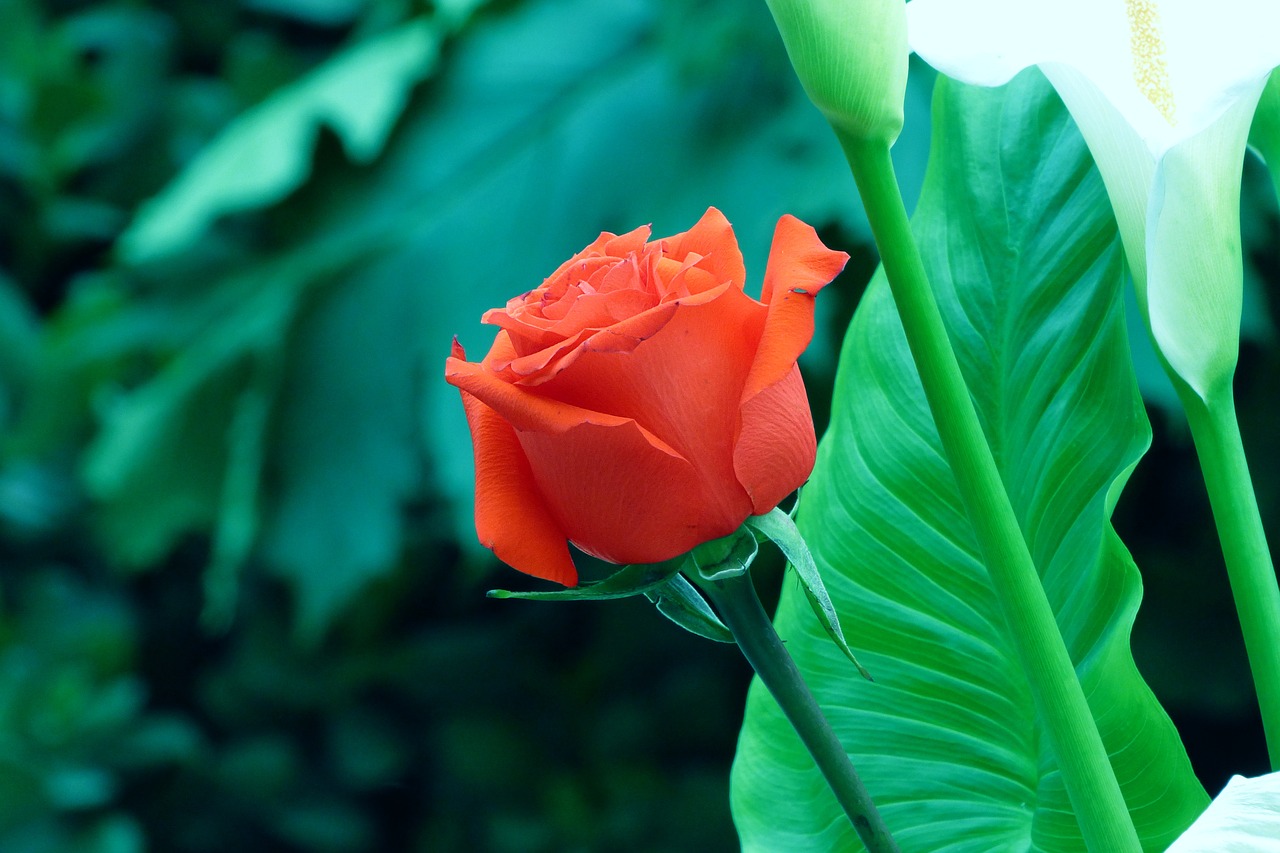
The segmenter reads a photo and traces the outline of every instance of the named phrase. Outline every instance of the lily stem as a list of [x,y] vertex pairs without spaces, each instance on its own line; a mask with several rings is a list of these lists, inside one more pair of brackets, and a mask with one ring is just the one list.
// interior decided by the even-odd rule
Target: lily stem
[[1232,394],[1216,395],[1210,405],[1182,383],[1175,383],[1187,414],[1215,520],[1257,694],[1272,770],[1280,770],[1280,593],[1243,448]]
[[901,320],[943,445],[998,600],[1029,685],[1038,715],[1044,724],[1088,850],[1098,853],[1128,853],[1142,848],[1104,746],[962,374],[918,250],[893,169],[888,143],[847,138],[837,130],[863,201]]
[[843,747],[804,681],[799,670],[777,634],[756,593],[748,573],[729,578],[700,583],[734,637],[743,654],[774,697],[812,756],[867,849],[871,853],[898,853],[899,849]]

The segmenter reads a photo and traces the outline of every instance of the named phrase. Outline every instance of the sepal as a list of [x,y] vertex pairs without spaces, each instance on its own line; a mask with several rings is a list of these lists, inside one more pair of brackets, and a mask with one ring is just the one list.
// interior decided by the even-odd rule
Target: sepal
[[802,536],[791,517],[783,510],[776,508],[766,514],[747,518],[746,526],[764,538],[771,540],[782,552],[800,580],[807,599],[826,632],[865,678],[873,680],[871,675],[858,660],[847,643],[840,625],[837,613],[818,571],[816,564]]
[[701,583],[711,583],[745,574],[758,553],[758,543],[756,537],[743,526],[728,536],[706,542],[696,547],[690,554],[692,558],[692,574],[695,580]]
[[680,574],[675,574],[666,583],[644,593],[661,614],[691,633],[719,642],[732,643],[736,642],[730,630],[720,621],[697,589]]
[[515,591],[496,589],[487,592],[489,598],[562,601],[579,600],[607,600],[624,598],[644,594],[665,584],[680,571],[689,555],[683,555],[669,560],[653,564],[633,564],[625,566],[604,579],[567,589],[546,591]]

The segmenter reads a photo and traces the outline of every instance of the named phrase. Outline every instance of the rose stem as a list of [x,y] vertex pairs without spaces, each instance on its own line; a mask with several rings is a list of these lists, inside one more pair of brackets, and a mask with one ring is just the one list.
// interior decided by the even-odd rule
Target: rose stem
[[846,752],[805,683],[799,670],[777,634],[756,593],[748,573],[727,579],[700,583],[734,637],[744,655],[774,697],[812,756],[869,853],[897,853],[898,848]]
[[1088,849],[1112,853],[1142,849],[1112,767],[967,388],[916,245],[895,176],[887,142],[852,139],[836,129],[859,190],[939,435],[1029,685],[1039,717],[1044,723]]
[[1215,520],[1259,702],[1272,769],[1280,771],[1280,593],[1244,451],[1231,390],[1212,396],[1209,404],[1183,382],[1174,381],[1188,418]]

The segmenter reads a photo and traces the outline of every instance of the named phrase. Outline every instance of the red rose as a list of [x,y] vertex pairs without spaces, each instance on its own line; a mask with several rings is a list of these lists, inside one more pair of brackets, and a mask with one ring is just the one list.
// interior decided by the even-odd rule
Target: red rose
[[469,363],[456,341],[446,365],[446,381],[460,388],[474,442],[476,473],[476,524],[480,541],[517,570],[570,586],[578,579],[566,542],[612,563],[654,563],[736,530],[749,515],[766,513],[806,480],[814,464],[816,443],[810,410],[796,360],[812,338],[814,295],[842,269],[849,256],[826,249],[810,226],[786,215],[777,224],[760,302],[744,294],[745,266],[730,224],[712,207],[690,231],[647,243],[648,226],[620,236],[606,232],[530,292],[484,314],[483,321],[502,328],[483,363]]

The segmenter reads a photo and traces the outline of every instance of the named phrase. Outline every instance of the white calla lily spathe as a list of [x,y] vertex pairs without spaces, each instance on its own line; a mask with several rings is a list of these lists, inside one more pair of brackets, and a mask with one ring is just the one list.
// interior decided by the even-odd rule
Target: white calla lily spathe
[[1280,853],[1280,772],[1254,778],[1232,777],[1224,789],[1212,802],[1204,813],[1167,849],[1166,853]]
[[1038,66],[1054,85],[1080,127],[1107,186],[1144,313],[1156,347],[1174,373],[1205,401],[1229,391],[1238,351],[1242,285],[1238,211],[1241,167],[1251,118],[1270,71],[1280,64],[1280,4],[1273,0],[913,0],[907,5],[909,42],[913,51],[940,71],[963,82],[1000,86],[1026,67]]

